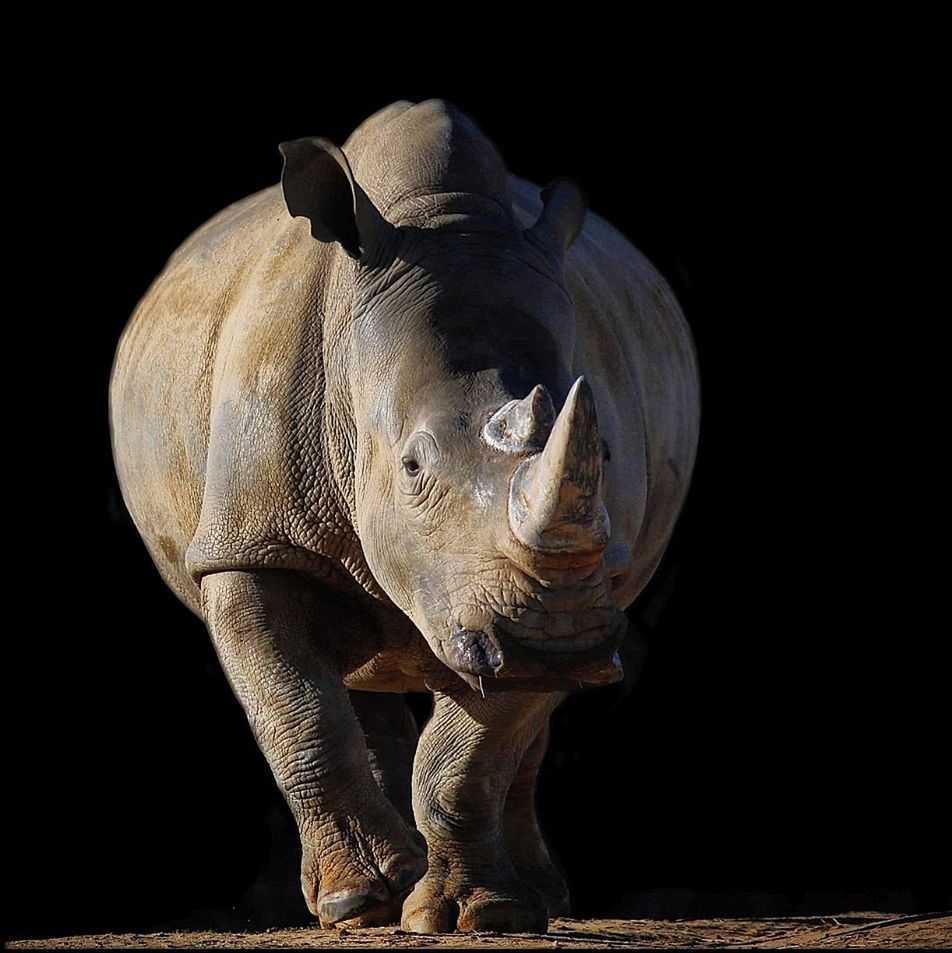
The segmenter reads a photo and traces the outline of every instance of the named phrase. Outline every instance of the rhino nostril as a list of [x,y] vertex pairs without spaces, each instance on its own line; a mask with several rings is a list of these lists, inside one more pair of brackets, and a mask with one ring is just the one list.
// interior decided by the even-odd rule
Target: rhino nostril
[[455,669],[477,675],[495,675],[501,666],[502,662],[499,650],[484,632],[462,629],[455,632],[446,643],[446,655],[448,663]]

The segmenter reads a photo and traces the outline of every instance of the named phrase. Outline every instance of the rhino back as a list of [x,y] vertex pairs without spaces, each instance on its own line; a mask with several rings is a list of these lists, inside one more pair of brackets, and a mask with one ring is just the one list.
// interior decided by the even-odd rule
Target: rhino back
[[[583,230],[566,255],[565,277],[576,308],[573,373],[586,376],[596,397],[600,430],[611,451],[611,461],[605,466],[604,493],[613,531],[606,559],[627,562],[627,568],[615,584],[614,596],[621,606],[628,606],[649,581],[668,542],[688,490],[698,439],[700,404],[698,372],[693,341],[681,309],[662,275],[623,235],[602,218],[589,211]],[[527,227],[537,220],[541,210],[538,186],[511,176],[512,209],[521,226]]]
[[111,403],[114,455],[124,499],[152,557],[167,583],[185,603],[198,612],[198,581],[204,572],[227,566],[296,565],[309,569],[327,547],[341,560],[347,557],[349,524],[328,472],[324,431],[322,305],[332,269],[329,249],[311,240],[306,223],[288,217],[279,188],[273,187],[229,207],[204,225],[179,248],[138,305],[121,339],[113,371]]

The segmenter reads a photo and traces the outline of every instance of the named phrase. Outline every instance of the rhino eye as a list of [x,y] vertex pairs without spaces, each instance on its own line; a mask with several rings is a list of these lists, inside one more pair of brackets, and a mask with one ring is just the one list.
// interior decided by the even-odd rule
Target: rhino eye
[[411,477],[417,477],[425,468],[439,459],[439,455],[435,440],[428,432],[422,431],[416,433],[403,447],[401,459],[401,464],[404,472]]

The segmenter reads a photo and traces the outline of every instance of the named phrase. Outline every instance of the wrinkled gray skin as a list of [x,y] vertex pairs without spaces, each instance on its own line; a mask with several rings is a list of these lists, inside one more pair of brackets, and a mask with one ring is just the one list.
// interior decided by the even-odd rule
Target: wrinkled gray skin
[[[508,174],[496,150],[467,117],[443,102],[395,103],[361,124],[342,149],[318,138],[285,143],[283,182],[220,212],[178,250],[140,303],[120,342],[110,391],[114,453],[125,501],[162,576],[177,595],[206,622],[225,671],[298,823],[303,850],[302,885],[309,908],[326,925],[401,922],[410,931],[544,930],[548,916],[566,909],[567,893],[539,832],[533,805],[534,780],[545,749],[548,716],[569,688],[615,682],[625,609],[649,580],[667,543],[688,486],[698,434],[698,382],[691,339],[672,293],[651,265],[564,183],[543,191]],[[431,690],[435,710],[419,738],[399,692]]]

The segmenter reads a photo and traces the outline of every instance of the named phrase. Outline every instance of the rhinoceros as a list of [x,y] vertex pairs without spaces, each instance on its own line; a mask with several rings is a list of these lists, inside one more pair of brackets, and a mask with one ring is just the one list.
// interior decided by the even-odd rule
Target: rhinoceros
[[[438,100],[395,103],[365,120],[341,147],[321,137],[285,142],[282,181],[223,210],[184,242],[140,301],[119,342],[110,385],[114,460],[124,501],[167,586],[207,625],[221,664],[296,820],[302,845],[301,882],[307,905],[323,926],[401,923],[408,931],[545,931],[549,917],[567,911],[568,893],[540,832],[534,805],[535,780],[546,749],[549,715],[570,690],[618,681],[626,608],[649,581],[669,540],[692,474],[699,424],[699,388],[694,347],[681,310],[664,279],[620,233],[587,209],[579,188],[563,179],[543,189],[510,174],[492,142],[457,107]],[[402,692],[432,692],[433,712],[419,736]]]

